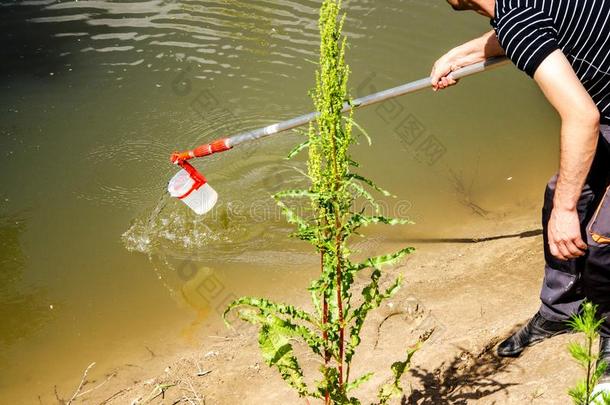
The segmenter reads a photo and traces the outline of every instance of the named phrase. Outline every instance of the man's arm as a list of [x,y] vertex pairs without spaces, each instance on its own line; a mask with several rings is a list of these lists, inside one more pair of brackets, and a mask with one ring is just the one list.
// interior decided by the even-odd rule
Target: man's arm
[[434,65],[431,74],[431,82],[434,90],[444,89],[458,82],[448,77],[450,73],[462,67],[482,61],[490,57],[505,55],[504,51],[501,47],[494,31],[492,30],[480,37],[466,43],[453,49],[440,58]]
[[551,104],[555,107],[562,120],[560,171],[554,198],[554,206],[549,223],[548,235],[551,254],[562,260],[573,259],[583,255],[587,245],[583,240],[577,210],[577,204],[590,169],[596,150],[598,139],[600,114],[594,102],[581,83],[569,62],[560,50],[556,50],[545,59],[535,71],[534,78]]

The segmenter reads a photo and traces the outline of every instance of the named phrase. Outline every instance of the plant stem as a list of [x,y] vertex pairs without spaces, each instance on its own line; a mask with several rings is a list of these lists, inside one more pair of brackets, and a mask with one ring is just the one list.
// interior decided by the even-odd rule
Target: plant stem
[[[323,317],[322,321],[323,325],[323,338],[325,343],[324,356],[324,361],[325,367],[327,367],[330,359],[330,354],[328,350],[328,333],[327,329],[328,325],[328,303],[326,291],[325,287],[322,293],[323,297]],[[324,269],[324,261],[325,251],[322,249],[320,253],[320,260],[321,272],[323,275]],[[330,394],[327,386],[325,394],[325,405],[330,405]]]
[[330,135],[332,150],[332,166],[334,181],[333,187],[335,203],[334,204],[335,234],[335,253],[337,262],[336,273],[336,283],[339,331],[339,356],[338,360],[339,382],[339,388],[343,390],[344,341],[345,329],[343,311],[342,280],[342,242],[341,234],[342,226],[340,216],[341,205],[337,195],[341,187],[341,177],[338,166],[337,157],[337,148],[334,125]]
[[591,391],[591,385],[592,353],[593,339],[591,336],[587,336],[588,350],[587,368],[586,387],[586,400],[585,404],[589,404],[590,403]]
[[[343,387],[343,377],[344,343],[344,336],[345,330],[343,313],[342,280],[341,243],[340,234],[337,232],[336,238],[337,260],[337,272],[336,272],[338,311],[339,335],[339,386],[342,390]],[[336,225],[337,229],[341,229],[340,219],[336,216]]]

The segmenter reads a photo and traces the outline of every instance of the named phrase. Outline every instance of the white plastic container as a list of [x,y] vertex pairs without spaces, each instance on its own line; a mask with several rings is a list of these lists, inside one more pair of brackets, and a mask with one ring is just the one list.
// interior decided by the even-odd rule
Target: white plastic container
[[200,179],[194,179],[187,171],[183,169],[174,176],[170,181],[168,186],[168,190],[171,196],[181,200],[197,214],[202,215],[210,211],[216,203],[218,198],[218,194],[205,180],[202,175]]

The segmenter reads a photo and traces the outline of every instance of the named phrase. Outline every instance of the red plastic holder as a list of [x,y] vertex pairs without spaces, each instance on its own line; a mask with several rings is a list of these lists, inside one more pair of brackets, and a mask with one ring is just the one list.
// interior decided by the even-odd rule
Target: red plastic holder
[[173,164],[180,164],[180,162],[184,162],[193,158],[204,157],[216,153],[222,152],[231,149],[227,138],[223,138],[212,142],[212,143],[202,145],[192,150],[181,152],[176,152],[172,154],[170,159]]
[[186,193],[176,198],[183,199],[190,195],[193,191],[197,190],[201,187],[207,183],[207,179],[189,163],[186,161],[181,161],[177,163],[177,164],[186,171],[194,182],[190,189]]

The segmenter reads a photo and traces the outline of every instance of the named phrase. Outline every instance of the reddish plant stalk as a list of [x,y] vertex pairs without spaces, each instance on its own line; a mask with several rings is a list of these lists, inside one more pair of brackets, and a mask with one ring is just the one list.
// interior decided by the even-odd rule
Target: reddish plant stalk
[[[324,330],[323,331],[323,337],[326,347],[325,346],[324,357],[325,367],[327,367],[330,359],[330,354],[327,348],[328,346],[328,334],[327,330],[328,320],[328,303],[325,290],[323,293],[323,317],[322,321]],[[325,394],[325,405],[330,405],[330,394],[327,387]],[[321,271],[323,274],[324,268],[324,251],[321,251]]]
[[[336,239],[337,271],[336,277],[337,283],[337,304],[338,308],[339,336],[339,357],[338,361],[339,377],[339,386],[341,390],[343,387],[343,374],[344,352],[344,334],[345,330],[343,312],[342,289],[342,278],[341,253],[341,248],[340,235],[337,235]],[[336,219],[337,229],[340,229],[340,224],[338,218]]]

